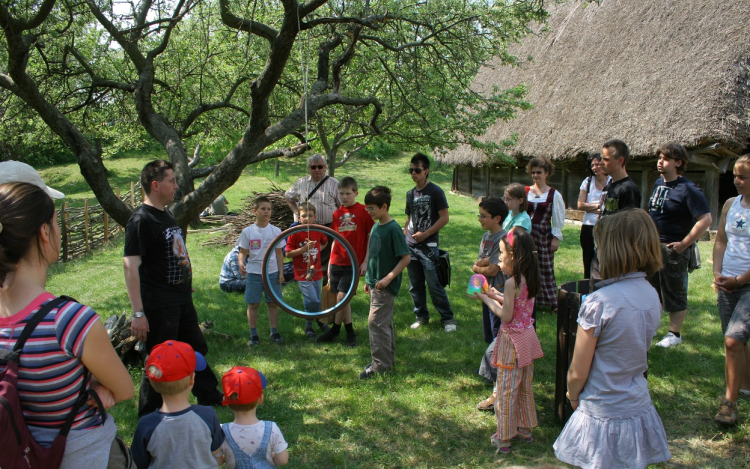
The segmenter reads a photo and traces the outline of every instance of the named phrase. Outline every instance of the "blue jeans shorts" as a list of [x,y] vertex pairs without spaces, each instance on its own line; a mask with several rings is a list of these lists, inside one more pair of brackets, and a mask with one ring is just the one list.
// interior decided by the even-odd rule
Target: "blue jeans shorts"
[[[275,303],[274,297],[269,292],[264,290],[262,278],[260,274],[256,274],[248,273],[246,278],[245,301],[248,304],[259,304],[262,298],[262,294],[265,293],[265,299],[267,304],[271,303]],[[282,298],[282,290],[281,286],[278,282],[279,276],[279,272],[275,272],[268,275],[268,281],[271,287],[276,294],[278,298]]]

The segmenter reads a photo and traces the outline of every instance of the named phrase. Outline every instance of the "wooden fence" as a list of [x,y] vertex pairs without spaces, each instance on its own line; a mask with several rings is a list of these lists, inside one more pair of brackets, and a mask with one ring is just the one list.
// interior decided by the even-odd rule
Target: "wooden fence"
[[[100,205],[90,205],[87,199],[82,207],[70,207],[66,201],[58,212],[58,223],[61,233],[61,250],[60,259],[64,262],[81,256],[102,245],[113,237],[124,231],[123,227],[110,218]],[[124,194],[120,194],[120,189],[116,188],[116,195],[127,204],[134,208],[141,204],[143,198],[140,183],[131,182],[129,191]]]

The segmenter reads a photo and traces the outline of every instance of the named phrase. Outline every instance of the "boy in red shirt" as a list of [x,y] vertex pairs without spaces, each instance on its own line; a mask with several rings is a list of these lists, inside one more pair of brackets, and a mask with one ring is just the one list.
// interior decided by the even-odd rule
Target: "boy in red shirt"
[[[338,193],[342,206],[335,211],[333,215],[332,228],[346,239],[352,246],[357,257],[359,264],[356,268],[357,275],[363,276],[366,271],[369,253],[369,238],[374,222],[364,206],[356,201],[358,194],[358,186],[356,180],[351,177],[344,177],[338,184]],[[342,301],[353,281],[352,272],[352,261],[342,243],[334,242],[329,262],[328,273],[330,290],[337,295],[337,302]],[[347,332],[346,345],[352,347],[357,346],[357,340],[352,324],[351,306],[347,303],[335,316],[332,328],[317,338],[317,342],[331,342],[339,335],[342,321]]]
[[[303,297],[304,307],[307,312],[320,312],[320,304],[321,280],[323,276],[320,254],[328,243],[327,236],[319,231],[309,230],[311,231],[299,231],[287,237],[286,256],[293,259],[294,276],[297,281]],[[304,202],[299,205],[298,210],[300,224],[305,225],[313,224],[316,217],[316,208],[312,203]],[[307,320],[305,331],[308,338],[312,339],[316,337],[312,327],[312,320]]]

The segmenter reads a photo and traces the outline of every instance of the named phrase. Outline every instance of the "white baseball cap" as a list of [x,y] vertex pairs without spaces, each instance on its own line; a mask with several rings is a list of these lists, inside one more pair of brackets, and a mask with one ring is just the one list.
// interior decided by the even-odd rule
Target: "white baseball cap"
[[52,199],[63,199],[65,195],[61,192],[47,186],[45,184],[40,176],[34,168],[28,164],[16,161],[0,162],[0,184],[20,182],[32,184],[44,190]]

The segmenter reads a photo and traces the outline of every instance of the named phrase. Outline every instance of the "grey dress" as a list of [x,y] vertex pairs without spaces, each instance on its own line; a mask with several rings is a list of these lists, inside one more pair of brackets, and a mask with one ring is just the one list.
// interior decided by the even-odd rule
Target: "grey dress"
[[650,464],[668,460],[671,456],[662,422],[651,401],[646,380],[643,375],[647,368],[647,352],[660,323],[661,307],[657,293],[646,279],[645,273],[639,272],[629,274],[615,281],[609,280],[602,283],[603,287],[586,298],[579,313],[578,323],[585,331],[595,327],[594,336],[598,338],[589,376],[580,394],[580,403],[554,444],[555,455],[563,462],[584,468],[643,468]]

